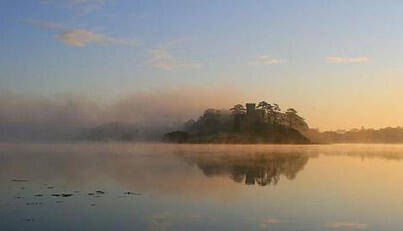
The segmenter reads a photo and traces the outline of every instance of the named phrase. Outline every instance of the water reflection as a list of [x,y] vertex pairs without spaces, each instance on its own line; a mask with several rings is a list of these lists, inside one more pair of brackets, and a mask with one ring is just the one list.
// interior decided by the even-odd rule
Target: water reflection
[[241,183],[248,185],[255,185],[264,186],[273,184],[275,185],[279,182],[281,175],[292,181],[296,177],[297,173],[301,171],[307,163],[310,156],[306,154],[297,152],[283,153],[257,152],[259,153],[234,154],[228,153],[214,153],[214,155],[204,154],[196,154],[198,155],[180,153],[179,155],[183,157],[186,162],[191,165],[195,165],[202,171],[205,176],[223,176],[228,175],[234,182]]
[[403,189],[399,183],[403,176],[403,146],[375,145],[306,145],[302,146],[250,145],[183,145],[97,144],[11,145],[0,144],[0,230],[62,230],[115,230],[117,225],[119,230],[296,230],[328,231],[337,229],[354,230],[364,229],[369,231],[384,230],[402,230],[401,215],[403,211]]

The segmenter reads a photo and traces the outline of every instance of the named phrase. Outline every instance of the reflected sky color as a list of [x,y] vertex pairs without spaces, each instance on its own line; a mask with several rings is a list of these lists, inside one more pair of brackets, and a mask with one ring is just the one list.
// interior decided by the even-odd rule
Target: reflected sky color
[[[73,145],[63,144],[1,144],[0,161],[0,226],[8,230],[112,230],[212,230],[399,230],[402,225],[400,215],[403,211],[403,189],[399,183],[403,175],[403,145],[326,145],[318,146],[234,145],[205,145],[77,144]],[[66,197],[51,195],[69,193],[74,195]]]

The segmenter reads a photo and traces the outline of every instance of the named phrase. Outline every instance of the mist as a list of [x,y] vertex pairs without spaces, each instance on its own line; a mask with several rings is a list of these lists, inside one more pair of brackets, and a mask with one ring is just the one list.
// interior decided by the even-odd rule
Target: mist
[[206,108],[227,108],[243,100],[237,89],[223,87],[207,88],[184,87],[180,89],[174,88],[158,89],[138,91],[118,97],[107,102],[83,96],[71,94],[61,94],[50,96],[44,96],[11,92],[0,92],[0,140],[4,141],[19,140],[48,141],[70,139],[76,137],[90,129],[107,124],[117,124],[141,130],[145,135],[148,131],[152,131],[154,138],[161,132],[171,129],[179,128],[188,119],[196,119]]

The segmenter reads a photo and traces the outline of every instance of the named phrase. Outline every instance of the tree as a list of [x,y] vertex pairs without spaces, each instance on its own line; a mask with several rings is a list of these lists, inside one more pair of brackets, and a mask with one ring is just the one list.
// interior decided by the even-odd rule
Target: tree
[[268,109],[272,107],[270,104],[265,101],[261,101],[260,103],[259,101],[257,108],[259,108],[263,109],[267,111]]
[[185,131],[191,131],[195,125],[196,123],[196,121],[192,119],[188,120],[188,121],[184,123],[183,127]]
[[265,110],[265,113],[267,117],[265,118],[269,117],[270,120],[270,111],[272,111],[273,107],[273,106],[265,101],[260,101],[257,107],[258,108],[260,108]]
[[308,128],[307,123],[306,123],[304,118],[298,115],[298,113],[295,109],[291,108],[289,108],[285,113],[285,121],[289,127],[294,128],[298,130],[304,130]]
[[233,108],[229,109],[231,110],[234,117],[234,122],[233,126],[234,130],[238,132],[240,131],[241,117],[245,114],[246,110],[243,105],[239,104],[238,104],[233,107]]
[[200,119],[200,121],[202,125],[202,133],[205,134],[213,134],[218,132],[219,130],[219,121],[221,114],[220,116],[220,111],[215,109],[206,109],[204,113]]
[[238,104],[234,106],[234,107],[230,109],[234,115],[236,115],[245,114],[246,110],[244,106],[242,104]]
[[280,106],[278,104],[274,104],[272,105],[268,104],[267,107],[267,111],[270,121],[274,124],[278,124],[280,123],[282,119],[282,115]]

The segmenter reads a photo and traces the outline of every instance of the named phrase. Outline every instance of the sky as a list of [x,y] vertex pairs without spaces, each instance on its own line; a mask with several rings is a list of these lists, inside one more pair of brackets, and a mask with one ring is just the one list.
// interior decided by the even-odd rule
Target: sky
[[165,92],[158,97],[163,97],[168,92],[186,90],[187,94],[213,88],[222,93],[213,96],[229,98],[226,94],[238,94],[226,103],[263,101],[279,103],[283,108],[293,107],[307,120],[310,126],[321,130],[397,126],[403,125],[403,108],[399,105],[403,95],[401,88],[403,81],[403,29],[403,1],[347,0],[229,0],[211,1],[189,0],[37,0],[0,0],[0,91],[49,97],[60,94],[80,95],[102,102],[108,102],[141,92]]

